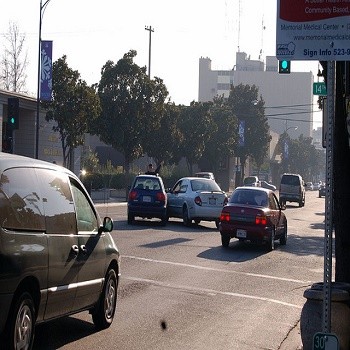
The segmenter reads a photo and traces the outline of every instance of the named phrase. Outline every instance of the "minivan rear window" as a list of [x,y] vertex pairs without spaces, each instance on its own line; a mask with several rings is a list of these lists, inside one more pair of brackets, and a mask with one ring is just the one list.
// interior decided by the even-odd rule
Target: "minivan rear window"
[[281,180],[281,184],[291,185],[298,186],[300,185],[300,181],[298,176],[292,175],[283,175],[282,179]]

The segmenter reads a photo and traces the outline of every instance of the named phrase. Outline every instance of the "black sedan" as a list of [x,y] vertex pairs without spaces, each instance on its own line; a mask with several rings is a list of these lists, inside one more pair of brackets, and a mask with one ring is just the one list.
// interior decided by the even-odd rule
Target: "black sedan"
[[260,244],[266,244],[268,251],[275,249],[275,240],[279,239],[280,245],[285,245],[287,241],[287,219],[283,211],[275,194],[272,190],[256,187],[237,187],[232,194],[228,203],[222,210],[220,218],[219,229],[221,235],[222,247],[228,247],[231,238],[236,238],[242,241],[247,241]]

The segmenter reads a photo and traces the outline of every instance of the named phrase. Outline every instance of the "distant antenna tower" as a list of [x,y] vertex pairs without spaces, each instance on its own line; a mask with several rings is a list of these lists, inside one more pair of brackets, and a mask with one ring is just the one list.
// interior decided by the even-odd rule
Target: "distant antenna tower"
[[263,41],[264,35],[264,31],[266,28],[264,24],[264,15],[262,18],[262,26],[261,30],[262,28],[261,37],[261,47],[259,56],[259,60],[261,60],[263,57],[263,45],[264,45]]
[[239,0],[239,8],[238,12],[239,16],[238,21],[238,52],[240,52],[240,30],[241,14],[241,0]]

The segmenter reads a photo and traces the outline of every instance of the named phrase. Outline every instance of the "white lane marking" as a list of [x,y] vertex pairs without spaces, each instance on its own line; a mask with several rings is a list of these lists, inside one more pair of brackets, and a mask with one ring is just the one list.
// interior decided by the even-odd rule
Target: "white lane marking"
[[308,281],[285,278],[267,275],[257,274],[245,272],[235,271],[206,267],[195,265],[181,263],[151,259],[139,257],[134,256],[122,255],[122,258],[126,258],[138,260],[145,261],[153,263],[166,264],[177,266],[186,267],[203,270],[219,272],[235,274],[263,278],[283,281],[301,284],[303,285],[313,283],[312,281]]
[[258,300],[266,302],[269,302],[298,309],[302,309],[302,306],[285,302],[279,300],[268,298],[263,297],[231,292],[226,292],[210,289],[193,287],[181,285],[177,285],[166,283],[154,280],[132,277],[127,277],[121,277],[123,278],[132,281],[147,283],[158,286],[174,289],[182,290],[187,291],[204,294],[211,296],[219,295],[236,297],[250,299]]

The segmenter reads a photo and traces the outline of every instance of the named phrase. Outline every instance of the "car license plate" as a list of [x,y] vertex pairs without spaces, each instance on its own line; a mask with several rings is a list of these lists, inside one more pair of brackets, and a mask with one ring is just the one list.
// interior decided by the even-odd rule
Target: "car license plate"
[[143,196],[143,202],[151,202],[151,197],[149,196]]
[[237,229],[236,236],[238,238],[246,238],[246,230],[241,229]]
[[216,203],[216,199],[214,198],[209,198],[209,204],[211,205],[215,205]]

